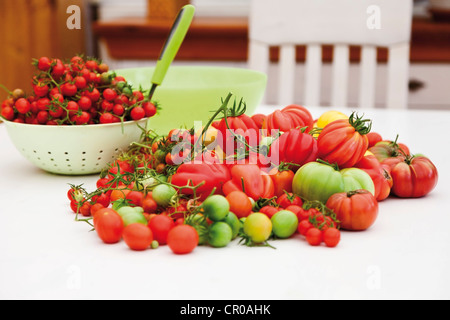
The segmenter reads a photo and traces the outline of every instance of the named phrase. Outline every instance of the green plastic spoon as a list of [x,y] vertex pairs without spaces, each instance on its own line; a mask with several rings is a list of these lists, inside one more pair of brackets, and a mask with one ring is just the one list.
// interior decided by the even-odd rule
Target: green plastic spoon
[[195,12],[195,7],[191,5],[185,5],[180,10],[172,25],[169,35],[161,51],[151,80],[152,84],[148,98],[150,101],[157,86],[161,84],[171,63],[174,59],[182,43],[189,28]]

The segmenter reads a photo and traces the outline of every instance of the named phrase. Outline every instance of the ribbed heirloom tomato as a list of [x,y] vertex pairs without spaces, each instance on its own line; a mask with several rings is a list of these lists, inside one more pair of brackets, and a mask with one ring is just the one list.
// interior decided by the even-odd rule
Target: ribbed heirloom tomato
[[407,156],[404,161],[400,161],[392,167],[391,172],[393,183],[392,192],[397,196],[407,198],[407,197],[414,198],[425,196],[435,188],[438,180],[438,172],[436,167],[428,158],[421,156]]
[[307,200],[318,200],[325,203],[332,194],[340,192],[346,192],[364,188],[374,194],[375,190],[374,184],[370,176],[365,172],[358,168],[347,168],[340,170],[334,166],[318,162],[311,162],[301,167],[295,174],[293,182],[293,193]]
[[336,193],[331,196],[326,203],[326,206],[334,212],[341,228],[346,230],[357,231],[365,230],[372,226],[378,215],[378,203],[373,194],[366,190],[360,189],[355,191]]
[[287,166],[294,171],[295,171],[301,166],[308,162],[315,161],[318,155],[318,149],[317,140],[311,135],[304,132],[304,129],[298,128],[292,128],[284,133],[271,144],[268,156],[272,163],[276,165],[284,163],[288,163]]
[[324,127],[317,138],[318,146],[318,157],[321,159],[333,164],[337,164],[341,168],[349,168],[354,166],[364,155],[368,147],[368,139],[366,134],[370,132],[371,126],[370,120],[365,120],[352,113],[348,119],[341,119],[333,121]]
[[268,115],[263,125],[263,129],[266,129],[268,136],[272,134],[274,130],[278,130],[282,132],[288,131],[293,128],[301,128],[306,127],[306,132],[308,132],[313,128],[314,122],[313,118],[311,114],[308,109],[300,105],[296,105],[292,104],[294,105],[289,105],[280,110],[276,110]]

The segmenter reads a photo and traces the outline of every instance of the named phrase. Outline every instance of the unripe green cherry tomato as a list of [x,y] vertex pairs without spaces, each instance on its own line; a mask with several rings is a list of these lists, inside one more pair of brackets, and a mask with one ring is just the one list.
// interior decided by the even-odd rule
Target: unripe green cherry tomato
[[156,186],[155,186],[152,192],[152,196],[154,200],[155,200],[157,204],[163,207],[167,207],[175,196],[177,192],[175,188],[166,184],[160,184]]
[[232,212],[230,211],[227,215],[223,221],[230,225],[230,226],[232,230],[232,239],[235,239],[237,236],[241,228],[241,223],[237,216]]
[[298,225],[298,218],[296,214],[291,211],[287,210],[282,210],[277,212],[273,215],[271,219],[273,231],[274,235],[279,238],[288,238],[296,232]]
[[203,209],[205,214],[210,220],[215,221],[222,221],[227,215],[230,211],[230,205],[228,201],[224,196],[220,195],[212,195],[206,199],[202,204]]
[[221,221],[217,221],[217,222],[212,223],[209,229],[208,240],[208,242],[211,246],[216,247],[225,247],[232,239],[233,233],[231,227],[225,222]]

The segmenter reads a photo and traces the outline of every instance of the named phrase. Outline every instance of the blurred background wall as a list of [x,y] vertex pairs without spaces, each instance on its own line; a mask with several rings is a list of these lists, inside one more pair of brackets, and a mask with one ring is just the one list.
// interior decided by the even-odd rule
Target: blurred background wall
[[[0,83],[12,90],[18,87],[29,91],[29,83],[34,71],[31,65],[32,59],[45,55],[65,59],[80,53],[101,58],[113,68],[118,68],[153,65],[173,19],[161,19],[161,16],[171,10],[176,12],[187,0],[0,0]],[[412,36],[411,57],[410,108],[450,108],[450,0],[410,0],[415,3]],[[196,7],[196,21],[180,51],[174,64],[209,64],[240,67],[246,67],[247,39],[247,18],[249,10],[249,0],[190,0]],[[66,9],[73,4],[81,8],[81,29],[69,29],[66,24],[70,14]],[[350,76],[356,86],[358,70],[356,65],[351,64]],[[275,95],[276,84],[271,83],[268,89],[268,97]],[[330,68],[324,68],[323,79],[329,76]],[[297,67],[301,77],[303,64],[300,60]],[[378,71],[381,75],[386,71],[382,63]],[[0,89],[0,99],[5,99],[6,93]],[[275,74],[277,70],[274,64],[269,72]],[[122,49],[114,52],[113,46]],[[276,61],[276,51],[272,58]],[[301,91],[297,100],[301,100]]]

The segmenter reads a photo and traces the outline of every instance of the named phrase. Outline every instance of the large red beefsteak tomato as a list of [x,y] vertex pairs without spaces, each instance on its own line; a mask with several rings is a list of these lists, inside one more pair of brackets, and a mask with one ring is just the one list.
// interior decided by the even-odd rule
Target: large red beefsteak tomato
[[271,144],[268,156],[272,163],[277,166],[282,163],[293,164],[287,166],[292,170],[296,172],[298,168],[307,163],[316,160],[318,153],[317,140],[312,135],[305,133],[303,129],[299,128],[294,128],[285,132]]
[[330,123],[323,128],[318,137],[318,157],[321,159],[333,164],[337,164],[341,168],[349,168],[354,166],[357,162],[361,160],[368,148],[368,139],[366,134],[370,132],[371,126],[371,120],[365,120],[352,113],[348,120],[346,119],[339,119]]
[[274,130],[284,132],[289,131],[290,129],[299,127],[300,128],[307,127],[306,132],[308,132],[313,128],[314,124],[314,120],[311,114],[308,109],[302,106],[293,104],[294,105],[289,105],[279,110],[276,110],[267,116],[263,125],[263,128],[267,130],[267,134],[271,135]]
[[402,161],[398,161],[398,163],[392,166],[391,173],[390,171],[393,181],[392,191],[396,196],[406,198],[415,198],[425,196],[434,189],[437,184],[438,178],[438,170],[428,157],[420,156],[408,156]]
[[368,229],[375,222],[378,215],[378,203],[372,193],[364,189],[360,189],[354,191],[337,193],[333,194],[326,202],[326,206],[334,212],[339,223],[340,228],[353,231],[360,231]]

